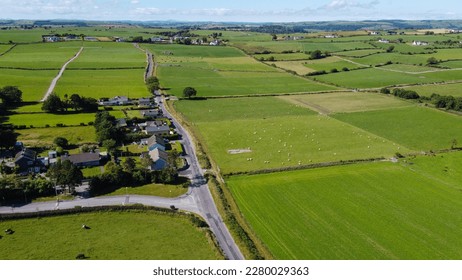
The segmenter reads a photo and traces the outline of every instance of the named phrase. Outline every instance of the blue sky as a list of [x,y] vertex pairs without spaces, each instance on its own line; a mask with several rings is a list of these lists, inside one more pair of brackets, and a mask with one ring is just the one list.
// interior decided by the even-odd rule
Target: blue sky
[[416,0],[290,0],[283,1],[275,0],[234,0],[230,1],[210,0],[165,0],[161,1],[143,0],[0,0],[0,18],[5,19],[75,19],[98,20],[175,20],[198,21],[210,21],[283,22],[306,21],[343,20],[411,19],[461,19],[462,13],[462,0],[442,0],[438,1]]

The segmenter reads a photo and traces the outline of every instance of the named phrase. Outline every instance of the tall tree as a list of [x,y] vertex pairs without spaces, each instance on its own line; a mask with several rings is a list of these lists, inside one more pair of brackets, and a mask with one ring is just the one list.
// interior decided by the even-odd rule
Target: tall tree
[[197,95],[197,91],[193,88],[192,87],[188,87],[184,88],[183,92],[183,96],[189,98],[189,100],[192,96],[193,97]]
[[51,113],[57,113],[63,111],[63,103],[60,98],[59,96],[54,93],[51,93],[43,103],[42,106],[42,110]]
[[0,97],[5,107],[8,107],[16,105],[22,102],[22,92],[18,87],[14,86],[6,86],[0,89]]
[[76,166],[72,164],[68,159],[63,162],[59,161],[48,170],[47,174],[51,179],[55,181],[57,185],[61,185],[64,189],[67,188],[72,193],[75,189],[75,187],[79,185],[83,179],[83,175],[81,170]]

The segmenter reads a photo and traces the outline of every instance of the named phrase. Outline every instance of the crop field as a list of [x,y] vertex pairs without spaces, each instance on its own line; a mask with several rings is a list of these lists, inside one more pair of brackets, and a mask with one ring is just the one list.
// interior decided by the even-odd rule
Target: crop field
[[43,44],[44,43],[21,45],[16,46],[12,51],[0,57],[0,67],[36,69],[46,69],[53,68],[59,70],[63,65],[66,62],[74,56],[79,50],[82,44],[81,42],[69,42],[65,43]]
[[385,69],[387,70],[404,72],[409,73],[414,73],[418,74],[419,73],[423,73],[431,71],[438,71],[442,69],[437,69],[437,68],[422,66],[411,65],[403,64],[389,64],[391,65],[386,65],[381,67],[381,69]]
[[414,106],[416,107],[410,107],[353,113],[337,114],[333,116],[337,119],[343,121],[370,132],[411,149],[418,151],[425,151],[445,149],[449,149],[454,141],[462,142],[462,126],[461,117],[433,109]]
[[[197,228],[186,218],[138,211],[134,212],[105,212],[78,214],[63,216],[7,221],[0,222],[1,228],[10,228],[14,230],[14,234],[3,237],[0,246],[0,260],[72,260],[79,254],[83,254],[91,260],[108,260],[191,259],[221,259],[220,255],[207,238],[205,232]],[[88,225],[90,229],[86,230],[82,229],[82,224]]]
[[357,92],[334,92],[336,93],[315,94],[280,97],[285,100],[287,100],[297,105],[303,106],[323,114],[339,113],[367,111],[414,106],[412,103],[390,96],[377,93]]
[[318,50],[331,52],[335,52],[351,50],[362,49],[370,49],[374,47],[365,42],[330,42],[331,40],[314,39],[294,41],[269,41],[270,37],[269,35],[267,41],[246,42],[243,44],[239,44],[239,48],[243,49],[248,53],[253,53],[257,52],[268,51],[276,53],[281,53],[285,51],[304,52],[308,52]]
[[405,153],[407,149],[387,140],[326,116],[317,115],[312,111],[302,106],[294,105],[276,98],[247,98],[227,100],[209,100],[201,102],[181,101],[174,105],[197,127],[212,156],[216,161],[223,173],[241,172],[265,169],[304,165],[323,162],[334,162],[344,160],[361,159],[383,157],[391,157],[398,151]]
[[462,259],[462,243],[460,239],[462,223],[462,216],[453,214],[462,211],[462,195],[460,187],[462,157],[459,152],[431,158],[416,158],[413,165],[386,163],[375,163],[333,167],[310,170],[247,176],[232,176],[227,182],[245,218],[277,259],[347,259],[351,260],[372,259]]
[[53,144],[53,140],[58,136],[64,136],[68,140],[70,144],[75,144],[96,143],[96,137],[95,128],[92,126],[79,126],[75,127],[61,127],[39,128],[32,128],[19,130],[15,131],[19,134],[18,141],[22,141],[26,145],[34,147],[35,146],[49,146]]
[[126,96],[133,98],[145,97],[148,93],[148,92],[144,83],[144,69],[109,70],[74,70],[68,69],[56,85],[55,92],[60,95],[77,93],[81,96],[91,97],[98,99],[103,97]]
[[429,85],[406,87],[406,89],[416,91],[419,95],[423,96],[427,96],[429,97],[434,93],[442,95],[451,95],[455,97],[462,97],[462,84],[460,83],[454,83],[452,84],[430,85]]

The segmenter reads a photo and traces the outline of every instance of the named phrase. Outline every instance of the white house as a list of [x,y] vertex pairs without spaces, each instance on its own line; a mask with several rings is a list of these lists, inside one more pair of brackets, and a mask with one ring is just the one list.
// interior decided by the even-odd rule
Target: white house
[[415,46],[428,46],[429,44],[428,42],[422,41],[413,41],[412,45]]

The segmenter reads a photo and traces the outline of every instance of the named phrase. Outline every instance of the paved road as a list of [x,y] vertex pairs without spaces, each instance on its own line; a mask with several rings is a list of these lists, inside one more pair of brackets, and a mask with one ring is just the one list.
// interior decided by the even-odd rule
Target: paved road
[[61,69],[58,74],[52,81],[45,95],[41,100],[41,102],[44,102],[53,91],[58,81],[61,77],[69,63],[70,63],[78,57],[82,51],[83,51],[84,47],[81,47],[79,51],[68,61],[65,63]]
[[61,209],[69,209],[77,206],[88,207],[131,204],[138,203],[145,205],[169,208],[172,205],[182,210],[196,213],[203,217],[207,222],[215,235],[220,246],[228,259],[235,260],[243,260],[244,258],[229,232],[220,215],[217,209],[205,179],[204,173],[199,164],[194,150],[192,144],[191,137],[187,131],[177,122],[173,118],[166,109],[163,101],[159,95],[156,100],[161,106],[165,116],[172,119],[178,133],[182,135],[182,143],[185,149],[186,156],[185,157],[190,166],[187,170],[182,172],[182,175],[190,178],[192,183],[187,194],[176,198],[166,198],[136,195],[100,197],[83,199],[77,199],[69,201],[33,203],[15,207],[0,207],[0,213],[9,213],[32,212]]
[[204,171],[200,166],[193,148],[191,137],[187,131],[176,121],[167,110],[160,96],[156,96],[156,101],[160,104],[165,116],[173,120],[173,122],[178,132],[182,137],[181,141],[184,147],[186,155],[185,157],[190,166],[188,170],[182,174],[187,176],[191,179],[192,185],[190,189],[190,195],[195,202],[198,208],[198,213],[206,220],[217,239],[220,246],[224,252],[228,259],[237,260],[243,260],[244,258],[231,235],[227,227],[224,223],[217,209],[204,176]]

